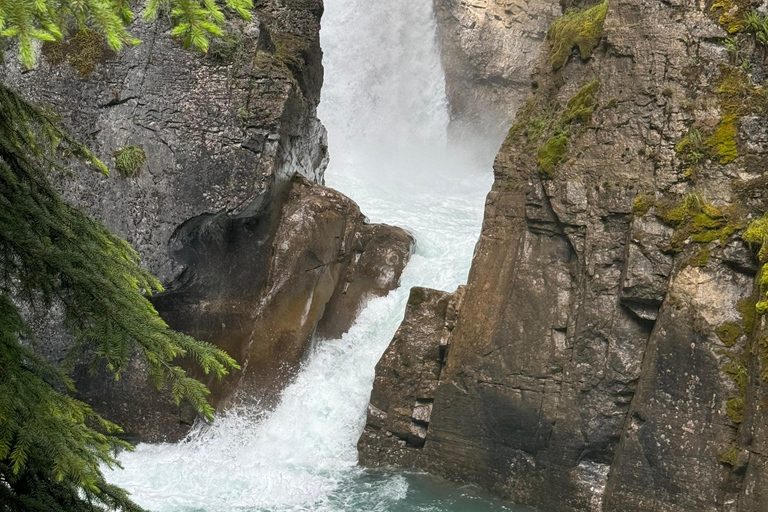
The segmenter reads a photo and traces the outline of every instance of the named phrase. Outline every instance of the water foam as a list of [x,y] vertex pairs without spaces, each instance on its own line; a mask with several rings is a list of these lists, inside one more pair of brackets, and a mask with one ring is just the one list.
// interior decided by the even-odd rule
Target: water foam
[[402,319],[410,288],[419,285],[451,291],[465,282],[481,224],[484,199],[492,180],[489,161],[479,166],[457,148],[449,148],[446,139],[448,116],[431,0],[327,0],[321,37],[325,55],[326,78],[319,115],[328,128],[332,161],[325,182],[355,199],[373,222],[387,222],[408,229],[417,240],[414,254],[403,274],[400,287],[387,296],[370,301],[348,333],[340,339],[318,341],[294,383],[284,390],[279,406],[273,411],[234,410],[219,418],[212,427],[199,426],[182,444],[142,445],[120,457],[125,469],[108,474],[111,481],[130,490],[138,503],[156,512],[311,511],[327,512],[360,511],[502,510],[498,503],[476,499],[468,491],[411,472],[367,471],[357,467],[356,444],[362,430],[376,364]]

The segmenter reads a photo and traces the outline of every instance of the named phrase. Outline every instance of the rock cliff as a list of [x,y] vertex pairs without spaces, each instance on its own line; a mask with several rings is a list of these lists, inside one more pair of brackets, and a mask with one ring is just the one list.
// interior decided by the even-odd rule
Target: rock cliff
[[[765,261],[763,218],[768,196],[763,175],[768,167],[766,48],[744,22],[746,13],[766,7],[746,2],[688,3],[614,0],[602,4],[576,3],[551,25],[533,71],[534,95],[520,110],[494,164],[495,182],[487,200],[484,223],[466,290],[441,368],[427,424],[412,404],[397,412],[381,404],[422,398],[415,386],[405,390],[385,385],[388,372],[404,372],[402,358],[382,358],[360,447],[362,461],[374,465],[392,461],[421,467],[456,480],[478,483],[514,501],[553,511],[760,511],[768,508],[766,491],[765,324],[754,303],[765,298],[759,261]],[[420,321],[433,335],[414,330],[408,316],[387,354],[428,339],[433,353],[440,345],[444,308],[432,307],[434,319]],[[392,413],[423,423],[418,441],[403,435]]]
[[[60,112],[63,124],[112,169],[108,180],[85,169],[76,169],[76,176],[56,176],[56,183],[65,198],[79,205],[125,239],[140,253],[145,267],[159,277],[169,291],[154,298],[155,307],[173,328],[225,347],[245,370],[212,385],[214,404],[223,404],[238,388],[267,407],[304,356],[314,336],[338,336],[349,327],[364,299],[394,289],[410,252],[411,239],[404,231],[384,225],[367,225],[357,205],[343,195],[321,186],[328,159],[325,129],[316,116],[323,76],[319,36],[322,0],[256,0],[252,22],[232,21],[224,38],[213,42],[207,56],[184,49],[163,21],[150,24],[138,19],[130,29],[143,43],[116,54],[93,32],[78,32],[61,43],[44,43],[35,69],[26,72],[10,59],[0,67],[0,79],[32,100]],[[135,440],[175,440],[187,433],[195,412],[172,404],[166,391],[155,391],[139,361],[117,383],[101,368],[95,377],[86,363],[75,369],[79,395],[126,430],[126,436]],[[35,322],[44,333],[46,354],[59,359],[71,343],[52,319],[55,309]]]
[[441,58],[446,76],[446,88],[451,118],[450,133],[452,137],[473,140],[473,145],[484,146],[498,144],[511,125],[516,111],[531,93],[531,71],[537,61],[549,23],[561,13],[558,2],[534,0],[433,0],[438,23],[438,35],[441,45]]

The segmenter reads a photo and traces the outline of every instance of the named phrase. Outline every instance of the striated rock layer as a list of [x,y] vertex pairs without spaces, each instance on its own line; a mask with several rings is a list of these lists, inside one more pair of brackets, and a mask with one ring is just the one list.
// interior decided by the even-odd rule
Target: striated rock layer
[[[698,512],[766,510],[766,407],[764,320],[755,313],[755,302],[765,290],[755,280],[759,267],[755,250],[743,241],[744,229],[768,209],[764,175],[768,167],[765,48],[742,33],[738,58],[724,47],[729,18],[720,7],[701,4],[611,0],[610,4],[580,5],[556,24],[537,61],[536,93],[520,112],[494,164],[495,179],[464,297],[439,375],[427,425],[410,403],[422,397],[416,384],[402,390],[385,383],[389,374],[406,373],[405,382],[415,382],[400,356],[382,358],[360,447],[361,459],[369,466],[393,462],[421,467],[456,480],[478,483],[512,500],[551,511],[657,511]],[[430,362],[421,343],[429,338],[433,354],[440,345],[444,309],[434,306],[431,320],[418,320],[432,335],[414,329],[408,316],[387,354],[407,348]],[[401,418],[410,418],[425,429],[417,439],[404,435]],[[736,2],[726,6],[731,17],[755,6]]]
[[[394,289],[410,252],[411,239],[404,231],[384,225],[367,225],[357,205],[343,195],[321,186],[328,159],[325,129],[316,116],[323,76],[319,35],[322,0],[256,0],[253,22],[231,21],[226,38],[213,41],[207,56],[182,48],[164,21],[148,24],[138,18],[130,31],[144,43],[115,54],[97,37],[76,34],[62,43],[44,43],[35,69],[26,72],[11,60],[0,66],[0,79],[36,103],[48,105],[62,115],[63,124],[113,170],[108,179],[82,168],[75,177],[55,177],[64,197],[83,208],[129,242],[141,255],[145,267],[159,277],[169,291],[154,298],[155,307],[172,327],[225,348],[245,369],[222,382],[211,382],[213,404],[224,405],[236,389],[267,406],[292,375],[315,336],[336,337],[348,329],[364,299]],[[92,377],[86,364],[75,370],[79,394],[100,412],[125,428],[127,437],[142,441],[175,440],[186,434],[195,418],[195,412],[171,403],[168,392],[153,389],[142,363],[136,360],[118,383],[102,369]],[[53,359],[61,358],[71,343],[52,319],[55,309],[35,321],[43,335],[45,352]],[[120,158],[126,148],[140,156],[136,165],[121,165]]]

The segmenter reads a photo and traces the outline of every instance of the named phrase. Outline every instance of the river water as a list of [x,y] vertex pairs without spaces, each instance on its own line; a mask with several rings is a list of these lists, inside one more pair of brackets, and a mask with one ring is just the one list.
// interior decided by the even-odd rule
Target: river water
[[492,183],[492,149],[485,160],[446,139],[448,112],[431,0],[327,0],[321,36],[326,74],[319,116],[328,128],[331,163],[325,183],[355,199],[372,222],[384,222],[404,227],[416,237],[415,252],[403,274],[400,288],[385,297],[371,300],[344,338],[318,341],[295,382],[284,391],[279,406],[272,412],[231,411],[210,427],[199,427],[181,444],[139,445],[135,451],[119,457],[126,469],[109,473],[109,480],[128,489],[139,504],[156,512],[316,511],[321,512],[477,512],[513,510],[472,488],[459,486],[418,472],[395,470],[366,470],[357,466],[356,443],[362,431],[376,363],[388,345],[402,319],[410,288],[417,285],[452,291],[466,280],[482,220],[484,199]]

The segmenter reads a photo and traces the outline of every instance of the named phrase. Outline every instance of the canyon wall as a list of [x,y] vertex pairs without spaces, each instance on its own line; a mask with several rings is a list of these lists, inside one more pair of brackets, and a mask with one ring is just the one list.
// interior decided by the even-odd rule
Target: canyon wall
[[[379,366],[365,430],[358,446],[363,464],[395,463],[420,467],[455,480],[477,483],[511,500],[550,511],[761,511],[768,508],[766,491],[765,322],[754,306],[764,295],[757,252],[767,233],[758,222],[768,208],[764,174],[768,167],[766,47],[737,23],[757,5],[746,2],[705,3],[611,0],[606,4],[577,4],[553,24],[533,68],[534,95],[521,107],[494,164],[495,181],[487,200],[483,228],[457,318],[449,321],[445,306],[451,297],[413,296],[404,323]],[[406,389],[389,384],[388,375],[430,367]],[[401,354],[409,345],[413,354],[406,368]]]
[[561,13],[558,2],[537,0],[433,0],[438,24],[438,36],[441,46],[441,58],[446,76],[446,88],[451,119],[449,130],[451,138],[468,139],[477,146],[497,145],[512,124],[515,113],[532,92],[531,73],[540,53],[549,23]]
[[[76,32],[62,42],[42,44],[35,69],[23,70],[7,50],[0,79],[32,101],[61,113],[63,125],[107,164],[111,171],[109,179],[85,169],[52,177],[61,193],[126,240],[139,252],[144,267],[159,277],[168,291],[153,298],[154,305],[171,327],[229,350],[243,368],[220,383],[202,374],[191,361],[184,365],[212,388],[211,402],[224,408],[238,392],[267,408],[292,376],[316,336],[338,336],[348,328],[365,299],[394,289],[410,253],[411,238],[403,230],[383,225],[368,225],[355,202],[321,185],[328,160],[326,132],[316,115],[323,78],[319,35],[322,0],[261,0],[254,2],[253,21],[228,21],[226,37],[214,40],[207,55],[184,49],[164,18],[149,24],[139,16],[129,29],[143,43],[114,54],[96,33]],[[142,361],[136,360],[117,383],[103,367],[94,376],[85,362],[74,370],[80,397],[125,429],[128,439],[153,441],[180,439],[195,421],[195,411],[172,403],[169,390],[154,390]],[[34,318],[45,354],[59,361],[72,344],[56,319],[56,306]]]

